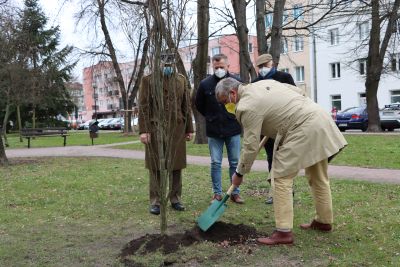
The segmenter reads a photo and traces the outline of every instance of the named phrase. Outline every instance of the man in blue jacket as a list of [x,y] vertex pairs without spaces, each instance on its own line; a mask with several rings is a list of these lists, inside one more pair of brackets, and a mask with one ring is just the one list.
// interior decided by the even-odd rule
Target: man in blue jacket
[[[272,56],[269,54],[262,54],[257,58],[256,63],[259,71],[259,75],[251,82],[253,83],[262,80],[272,79],[279,82],[288,84],[296,86],[292,77],[289,73],[278,71],[273,64]],[[271,172],[273,155],[274,141],[276,140],[269,138],[266,142],[264,146],[267,156],[268,167],[268,171]],[[266,204],[273,204],[273,198],[270,194],[266,200]],[[271,185],[271,181],[269,178],[268,181]]]
[[[240,152],[240,142],[241,126],[237,121],[234,114],[234,110],[227,109],[224,105],[217,102],[215,95],[215,88],[218,82],[224,78],[231,77],[240,80],[228,72],[228,60],[226,55],[222,54],[218,54],[212,57],[212,65],[214,70],[214,74],[202,80],[197,91],[195,103],[198,111],[205,117],[206,123],[206,134],[208,138],[208,142],[211,159],[211,172],[213,195],[212,200],[216,199],[219,202],[222,198],[222,187],[221,183],[222,171],[221,165],[223,156],[223,147],[226,146],[229,164],[229,177],[231,178],[236,169],[238,163]],[[239,195],[239,188],[236,188],[231,195],[231,200],[236,203],[241,204],[245,202]]]

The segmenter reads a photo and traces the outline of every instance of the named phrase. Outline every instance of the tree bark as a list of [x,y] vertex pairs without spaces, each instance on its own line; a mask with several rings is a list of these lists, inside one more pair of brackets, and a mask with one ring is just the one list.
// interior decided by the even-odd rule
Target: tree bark
[[248,30],[246,22],[246,8],[247,4],[246,0],[231,0],[234,11],[237,28],[236,30],[239,43],[239,49],[240,71],[240,77],[243,82],[248,83],[249,81],[257,76],[256,72],[252,63],[250,57],[248,49]]
[[[4,166],[8,165],[8,160],[6,155],[4,146],[2,137],[3,133],[0,129],[0,166]],[[5,129],[4,130],[5,132]]]
[[368,132],[377,132],[381,131],[381,127],[379,113],[379,105],[377,97],[377,93],[379,86],[380,79],[383,69],[384,59],[390,39],[393,33],[393,27],[397,19],[397,14],[400,4],[400,0],[395,0],[392,10],[389,13],[389,17],[384,38],[381,44],[380,33],[381,29],[380,4],[379,0],[371,0],[371,26],[367,62],[366,83],[365,81],[367,103],[368,119]]
[[256,0],[256,28],[257,36],[258,54],[260,55],[268,52],[268,48],[266,35],[265,20],[265,0]]
[[22,126],[22,122],[20,110],[20,106],[18,103],[16,107],[17,113],[17,119],[18,127],[20,142],[23,142],[22,135],[21,137]]
[[[116,74],[117,83],[118,83],[121,93],[122,101],[126,104],[128,99],[127,90],[126,90],[122,74],[116,54],[116,52],[107,27],[105,16],[105,6],[107,1],[103,0],[97,0],[101,26],[102,32],[103,32],[107,48],[109,52],[113,67]],[[130,128],[130,122],[124,129],[125,133],[129,131],[129,129],[132,130],[132,128]],[[126,110],[129,107],[125,107]]]
[[207,142],[205,119],[197,110],[195,104],[195,97],[201,80],[205,78],[207,74],[208,47],[209,33],[209,27],[208,27],[210,18],[209,11],[209,0],[198,0],[197,5],[197,19],[198,37],[198,41],[196,55],[195,59],[193,61],[194,87],[192,94],[192,108],[195,119],[196,136],[195,137],[194,143],[199,144],[206,144]]
[[277,67],[279,64],[281,49],[282,27],[283,17],[283,13],[285,2],[285,0],[276,0],[274,4],[273,22],[271,32],[271,44],[270,53],[272,56],[274,64]]
[[7,126],[10,113],[10,105],[9,101],[10,101],[9,95],[8,93],[7,99],[6,110],[5,115],[3,121],[3,127],[2,125],[3,130],[4,144],[6,147],[9,147],[7,136]]

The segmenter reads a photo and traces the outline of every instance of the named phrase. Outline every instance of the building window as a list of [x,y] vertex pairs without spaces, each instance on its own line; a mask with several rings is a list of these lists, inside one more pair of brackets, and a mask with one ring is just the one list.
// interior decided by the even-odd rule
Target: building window
[[341,95],[331,95],[331,104],[333,110],[334,106],[338,111],[341,110]]
[[295,75],[296,73],[295,77],[297,82],[304,82],[304,66],[297,66],[299,67],[295,67]]
[[289,17],[289,13],[288,10],[284,10],[283,12],[283,16],[282,23],[283,25],[288,22]]
[[366,22],[358,24],[359,35],[359,39],[361,40],[365,40],[369,35],[369,26],[368,22]]
[[253,53],[253,47],[252,43],[249,43],[248,46],[248,51],[249,53]]
[[283,68],[279,70],[286,73],[289,73],[289,69],[287,68]]
[[400,90],[394,90],[390,92],[391,94],[391,103],[400,103]]
[[359,102],[360,106],[366,106],[366,93],[359,93]]
[[221,48],[219,47],[216,47],[212,48],[212,56],[214,56],[218,54],[221,54]]
[[297,5],[293,5],[293,15],[294,19],[301,20],[303,20],[304,19],[303,14],[303,8],[301,4],[295,4]]
[[337,63],[330,63],[331,73],[331,78],[339,78],[341,77],[340,70],[340,63],[336,62]]
[[361,59],[357,60],[359,61],[359,71],[360,75],[366,75],[367,69],[367,63],[366,59]]
[[265,20],[265,24],[266,28],[270,28],[272,27],[273,19],[273,14],[271,13],[267,14],[266,13]]
[[390,62],[390,66],[392,71],[396,71],[400,70],[400,54],[391,54]]
[[287,39],[283,37],[281,40],[281,53],[284,54],[288,53],[288,43]]
[[298,52],[299,51],[303,51],[304,45],[303,41],[303,37],[301,36],[296,36],[295,39],[295,47],[294,51]]
[[339,44],[339,30],[338,28],[334,28],[336,29],[329,30],[330,42],[331,45],[335,45]]

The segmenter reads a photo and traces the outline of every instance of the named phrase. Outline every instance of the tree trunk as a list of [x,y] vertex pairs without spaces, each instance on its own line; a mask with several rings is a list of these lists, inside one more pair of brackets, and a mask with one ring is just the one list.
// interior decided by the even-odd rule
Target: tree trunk
[[32,112],[32,128],[36,128],[36,109],[34,105]]
[[[8,160],[6,155],[4,146],[2,136],[3,134],[0,130],[0,166],[4,166],[8,165]],[[5,129],[4,130],[5,132]]]
[[379,45],[380,47],[380,33],[379,10],[379,0],[372,0],[371,3],[372,7],[371,26],[368,55],[367,62],[367,70],[365,86],[366,86],[367,109],[368,113],[368,131],[372,132],[376,132],[381,131],[380,122],[379,111],[379,107],[377,97],[377,92],[379,84],[382,68],[382,64],[380,64]]
[[9,147],[7,136],[7,126],[10,113],[9,95],[8,97],[7,95],[7,99],[6,110],[5,115],[3,121],[3,127],[2,125],[3,130],[4,144],[6,147]]
[[260,55],[268,52],[268,48],[266,36],[265,19],[265,0],[256,0],[256,28],[257,36],[258,54]]
[[283,13],[285,2],[285,0],[276,0],[274,6],[273,23],[271,31],[271,43],[270,54],[272,55],[273,61],[276,67],[279,65],[280,56],[281,50],[282,26],[283,18]]
[[[115,71],[116,75],[117,82],[119,86],[123,103],[127,104],[128,97],[123,78],[116,54],[116,52],[107,27],[105,15],[105,6],[108,1],[102,0],[97,0],[99,12],[101,27],[105,40],[107,48],[109,52],[113,67],[114,71]],[[130,128],[129,125],[125,125],[125,131]]]
[[22,123],[20,110],[20,106],[18,103],[16,107],[17,113],[17,119],[18,127],[20,142],[24,142],[23,141],[21,134],[22,128]]
[[206,144],[207,142],[206,130],[205,121],[204,117],[197,111],[195,104],[195,97],[201,80],[205,78],[207,74],[208,47],[209,31],[209,27],[208,27],[210,18],[209,11],[209,0],[198,0],[197,5],[197,17],[198,39],[197,50],[195,59],[193,61],[194,87],[192,94],[192,106],[193,114],[195,118],[195,123],[196,133],[194,143],[199,144]]
[[246,0],[231,0],[234,11],[237,28],[236,30],[239,43],[239,49],[240,71],[240,78],[244,83],[248,83],[249,81],[257,76],[256,72],[252,63],[250,57],[248,49],[248,30],[246,22],[246,4],[247,6]]

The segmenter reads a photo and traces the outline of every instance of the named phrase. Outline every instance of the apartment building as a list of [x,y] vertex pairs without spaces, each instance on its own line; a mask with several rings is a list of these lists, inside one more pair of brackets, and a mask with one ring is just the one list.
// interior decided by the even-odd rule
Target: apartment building
[[[83,69],[83,81],[84,103],[86,111],[82,113],[82,117],[85,121],[94,118],[96,113],[98,118],[109,118],[121,116],[121,111],[125,106],[122,100],[119,86],[116,79],[116,75],[111,61],[101,61],[94,65]],[[119,63],[125,84],[127,86],[133,70],[134,64],[133,62]]]
[[84,93],[82,84],[78,82],[69,82],[71,83],[66,83],[66,87],[69,92],[73,102],[75,104],[75,108],[72,114],[69,114],[68,119],[69,121],[73,122],[73,126],[74,126],[78,123],[80,123],[83,119],[83,115],[86,110],[86,108],[84,104]]
[[[297,86],[306,90],[307,94],[312,98],[312,83],[310,67],[310,42],[309,33],[305,30],[298,30],[292,29],[283,31],[281,43],[281,52],[278,70],[286,72],[291,74]],[[291,27],[295,27],[300,28],[310,20],[310,16],[305,11],[304,5],[307,1],[295,0],[290,1],[286,1],[283,16],[282,26],[286,28]],[[273,23],[273,6],[267,6],[265,18],[266,34],[270,33]]]
[[[371,24],[370,16],[345,16],[335,16],[316,25],[314,29],[315,45],[311,49],[314,53],[316,58],[310,57],[312,68],[311,75],[315,80],[316,101],[329,112],[334,106],[338,110],[343,110],[347,108],[366,105],[365,83],[366,73],[366,60],[368,53],[368,43]],[[386,104],[400,102],[400,49],[396,42],[392,42],[389,46],[388,52],[385,59],[385,68],[384,73],[381,78],[377,95],[379,106],[382,107]],[[360,2],[348,1],[345,4],[349,10],[354,10]],[[381,33],[385,32],[385,27],[382,28]],[[400,32],[400,26],[396,30]]]
[[[212,56],[219,54],[224,54],[228,57],[229,63],[229,72],[233,74],[240,75],[239,48],[239,43],[236,34],[230,34],[228,35],[223,35],[209,40],[208,49],[207,74],[213,74],[213,70],[212,66],[211,61]],[[179,49],[179,53],[182,59],[186,69],[187,73],[191,80],[192,85],[193,83],[193,77],[192,62],[196,56],[197,46],[196,44],[185,47]],[[257,37],[249,34],[249,45],[248,49],[253,66],[258,56]]]

